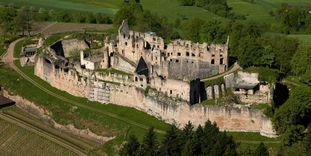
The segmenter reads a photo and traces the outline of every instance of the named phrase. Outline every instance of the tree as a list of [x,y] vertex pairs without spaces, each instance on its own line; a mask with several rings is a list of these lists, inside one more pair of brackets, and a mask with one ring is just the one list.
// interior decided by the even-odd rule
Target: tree
[[290,146],[298,141],[301,141],[303,137],[303,132],[305,128],[303,126],[299,125],[289,125],[289,126],[284,133],[282,137],[282,141],[283,145],[288,146]]
[[226,41],[228,35],[226,26],[221,22],[217,20],[213,20],[215,21],[207,22],[206,22],[202,28],[201,35],[201,39],[203,42],[214,43],[222,43]]
[[240,39],[240,45],[238,50],[239,52],[237,56],[238,56],[238,60],[240,65],[245,68],[255,65],[259,65],[260,63],[261,56],[263,49],[263,48],[260,43],[257,39],[248,37],[243,37],[245,38]]
[[277,12],[277,17],[282,24],[283,24],[285,28],[285,32],[288,33],[291,31],[298,31],[305,28],[307,21],[308,10],[302,7],[299,7],[291,6],[287,4],[283,4],[279,10]]
[[290,63],[292,58],[295,53],[299,43],[297,40],[293,39],[289,39],[285,37],[283,37],[277,36],[271,43],[273,44],[273,48],[276,56],[276,62],[281,72],[287,73],[289,72],[291,67]]
[[183,148],[181,152],[181,156],[193,156],[194,155],[192,142],[190,139],[188,140],[187,141]]
[[27,7],[23,7],[18,13],[16,19],[15,17],[15,22],[17,26],[18,31],[22,31],[23,36],[25,31],[29,33],[28,34],[29,36],[32,29],[32,11]]
[[307,71],[311,66],[310,61],[311,63],[311,47],[307,47],[307,46],[302,45],[300,46],[299,46],[291,61],[291,71],[296,75],[302,75],[306,73]]
[[269,153],[265,145],[261,142],[258,146],[255,151],[254,156],[269,156]]
[[311,126],[309,126],[308,131],[305,137],[304,136],[303,145],[306,152],[306,155],[311,155],[311,132],[310,128]]
[[[277,110],[273,119],[276,127],[276,130],[280,133],[288,132],[288,135],[292,135],[291,133],[295,131],[296,127],[294,126],[298,126],[300,125],[304,127],[305,129],[311,122],[311,115],[310,117],[311,111],[311,89],[307,86],[298,86],[291,90],[291,93],[289,99],[278,109]],[[291,138],[293,137],[289,137],[287,138]]]
[[115,15],[113,20],[113,24],[117,27],[119,27],[121,24],[123,20],[127,19],[130,26],[133,26],[137,24],[138,16],[141,16],[143,13],[143,9],[140,3],[138,3],[134,0],[130,0],[129,4],[125,3],[124,3]]
[[204,23],[205,22],[198,18],[193,18],[184,22],[182,27],[183,33],[183,38],[190,40],[194,42],[199,42],[200,40],[200,35],[201,29]]
[[15,18],[17,15],[17,11],[13,8],[9,7],[5,7],[0,9],[0,19],[1,29],[3,32],[4,36],[6,36],[8,34],[12,35],[13,34],[14,34],[16,30]]
[[133,156],[137,155],[138,149],[139,151],[140,144],[137,139],[134,135],[130,135],[130,136],[127,142],[120,151],[120,155],[123,156]]
[[181,149],[181,141],[179,137],[179,132],[176,126],[173,125],[166,133],[162,144],[161,150],[161,154],[166,155],[180,155]]
[[158,144],[156,138],[155,131],[154,133],[154,129],[152,126],[148,131],[148,132],[145,136],[143,140],[143,142],[140,149],[138,153],[140,153],[137,155],[144,156],[157,156],[158,152]]

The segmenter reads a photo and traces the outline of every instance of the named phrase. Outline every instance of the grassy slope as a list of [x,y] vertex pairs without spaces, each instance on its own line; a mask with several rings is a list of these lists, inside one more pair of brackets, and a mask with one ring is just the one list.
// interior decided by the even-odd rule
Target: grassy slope
[[[7,3],[14,3],[18,5],[30,5],[38,7],[51,8],[73,10],[86,11],[99,12],[111,14],[115,13],[116,11],[122,3],[123,0],[22,0],[0,0],[0,2]],[[287,3],[295,5],[304,5],[308,4],[311,5],[311,1],[309,0],[255,0],[255,3],[250,3],[245,0],[228,0],[228,5],[232,8],[234,13],[244,15],[250,20],[262,21],[269,22],[273,22],[273,17],[269,15],[269,12],[275,10],[283,3]],[[225,19],[220,17],[201,8],[190,6],[180,6],[177,0],[141,0],[144,8],[151,11],[156,12],[157,14],[165,16],[171,19],[174,19],[178,17],[187,17],[185,18],[197,17],[201,18],[205,20],[218,19]]]
[[255,0],[255,3],[250,3],[244,0],[228,0],[229,6],[232,7],[234,13],[241,15],[246,15],[246,17],[250,20],[260,21],[269,22],[273,22],[273,18],[269,13],[270,11],[274,11],[280,7],[282,3],[288,3],[294,5],[310,5],[311,1],[309,0]]
[[292,35],[288,35],[288,37],[293,38],[295,38],[299,40],[302,44],[306,45],[311,46],[311,35],[303,34],[294,34]]
[[[109,14],[114,14],[116,11],[116,5],[113,9],[112,7],[111,9],[112,5],[108,5],[107,4],[109,4],[108,1],[107,1],[106,5],[103,5],[90,4],[89,2],[85,0],[80,2],[72,0],[21,0],[0,0],[0,4],[15,4],[19,6],[24,6],[26,5],[38,7],[53,9],[58,9],[71,10],[82,11],[97,12]],[[111,3],[112,0],[110,0]]]

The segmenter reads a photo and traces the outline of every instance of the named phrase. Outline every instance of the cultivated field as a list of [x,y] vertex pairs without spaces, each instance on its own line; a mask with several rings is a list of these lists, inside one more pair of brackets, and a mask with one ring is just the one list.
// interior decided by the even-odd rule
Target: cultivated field
[[112,25],[104,24],[94,24],[76,23],[67,23],[49,22],[37,22],[35,23],[34,24],[34,28],[32,29],[37,30],[33,33],[41,33],[45,35],[53,34],[57,33],[70,32],[92,31],[99,31],[99,32],[108,30],[108,29],[112,28]]
[[[0,3],[7,4],[13,3],[20,6],[25,5],[30,5],[38,8],[42,7],[45,8],[49,8],[71,10],[83,11],[100,12],[110,14],[114,14],[120,6],[124,0],[58,0],[22,0],[24,1],[16,0],[0,0]],[[270,14],[270,12],[275,10],[280,7],[282,3],[287,3],[295,5],[303,5],[307,4],[311,5],[311,0],[254,0],[252,3],[251,0],[228,0],[228,5],[232,8],[233,12],[239,15],[245,15],[249,20],[253,20],[269,22],[273,22],[273,18]],[[178,0],[140,0],[145,10],[146,9],[155,12],[160,15],[166,16],[171,19],[174,19],[178,17],[183,18],[199,17],[205,20],[218,19],[224,19],[204,9],[192,6],[180,6]]]
[[[79,11],[98,12],[99,13],[113,14],[117,11],[116,7],[114,8],[113,9],[113,5],[109,5],[113,0],[105,0],[106,2],[104,6],[102,5],[94,4],[90,4],[88,0],[0,0],[0,4],[14,4],[20,6],[26,6],[24,5],[33,6],[38,8],[43,7],[41,8],[56,9],[68,10]],[[95,0],[96,3],[97,0]]]
[[0,119],[0,155],[42,155],[42,153],[44,153],[48,155],[75,155],[74,153],[70,151],[65,148],[58,145],[40,136],[25,129]]

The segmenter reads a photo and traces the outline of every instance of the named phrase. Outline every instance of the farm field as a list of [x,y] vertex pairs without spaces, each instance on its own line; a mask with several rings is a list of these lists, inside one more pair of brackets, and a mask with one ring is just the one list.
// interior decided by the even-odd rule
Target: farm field
[[[104,6],[96,4],[89,4],[87,0],[83,1],[65,0],[1,0],[0,3],[1,4],[14,4],[18,6],[33,6],[38,8],[57,9],[67,10],[80,11],[84,11],[102,13],[109,14],[113,14],[117,11],[116,7],[111,9],[112,5],[106,5]],[[109,3],[114,0],[108,0],[111,1],[103,4],[109,4]]]
[[[22,0],[24,1],[16,0],[0,0],[0,4],[13,4],[21,6],[26,5],[30,5],[39,8],[43,8],[60,9],[69,10],[84,11],[99,12],[109,14],[114,14],[121,5],[123,0],[94,0],[90,1],[84,0]],[[311,6],[311,1],[307,0],[254,0],[254,3],[247,0],[228,0],[228,4],[232,9],[232,11],[238,15],[245,15],[247,19],[252,20],[260,21],[273,22],[273,18],[270,14],[270,12],[275,10],[280,7],[282,3],[288,3],[294,5],[303,5],[310,4]],[[180,6],[178,0],[140,0],[144,8],[145,9],[167,17],[170,19],[181,18],[185,18],[198,17],[204,20],[221,19],[225,19],[203,9],[193,6]]]
[[69,32],[76,32],[89,31],[100,32],[105,31],[113,27],[111,26],[113,25],[105,24],[96,24],[78,23],[70,23],[52,22],[35,22],[33,27],[33,31],[34,30],[36,31],[32,33],[40,33],[46,35],[58,33]]
[[47,153],[50,155],[74,155],[76,154],[72,152],[67,149],[40,136],[36,134],[18,126],[10,123],[1,119],[0,120],[0,155],[40,155],[43,153]]

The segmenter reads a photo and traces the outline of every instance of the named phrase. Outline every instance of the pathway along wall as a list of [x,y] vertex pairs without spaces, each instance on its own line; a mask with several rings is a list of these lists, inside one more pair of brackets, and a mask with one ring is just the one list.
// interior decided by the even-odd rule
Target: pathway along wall
[[[255,110],[248,108],[239,108],[219,106],[210,106],[199,104],[191,106],[186,103],[187,102],[176,101],[154,91],[150,91],[147,96],[145,91],[135,87],[115,84],[108,84],[111,87],[95,89],[98,90],[97,96],[105,96],[109,97],[109,103],[125,106],[132,107],[145,112],[169,123],[175,124],[181,127],[185,125],[190,121],[193,125],[198,126],[199,124],[203,125],[207,121],[216,122],[218,126],[221,130],[231,131],[252,132],[259,132],[261,135],[269,137],[276,137],[276,134],[273,128],[271,120],[264,116],[260,110]],[[90,94],[86,92],[90,92],[89,85],[91,83],[85,83],[76,87],[64,88],[59,86],[58,82],[75,84],[76,79],[73,74],[70,80],[70,73],[67,77],[59,76],[57,75],[61,72],[49,73],[52,77],[56,77],[57,81],[45,77],[44,70],[39,70],[35,68],[36,75],[49,82],[53,86],[65,91],[73,95],[77,95],[77,92],[81,93],[81,90],[85,91],[81,96],[91,99],[98,99],[92,97],[95,93]],[[37,63],[37,67],[39,67]]]

